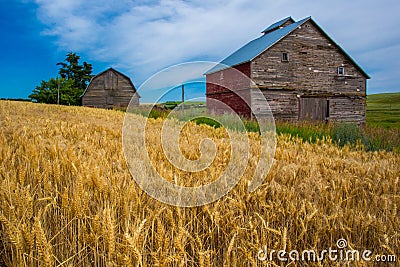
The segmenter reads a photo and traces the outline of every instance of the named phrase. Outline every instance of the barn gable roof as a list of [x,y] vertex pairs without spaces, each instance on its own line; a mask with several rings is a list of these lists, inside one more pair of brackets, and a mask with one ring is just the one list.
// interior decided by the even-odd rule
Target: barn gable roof
[[[311,21],[328,39],[336,45],[339,49],[357,68],[363,74],[369,79],[370,78],[368,75],[354,59],[341,47],[310,17],[308,17],[297,22],[295,22],[290,16],[278,22],[273,24],[263,31],[264,35],[249,42],[240,48],[220,62],[221,64],[216,65],[205,73],[205,75],[211,74],[225,69],[231,67],[239,65],[251,61],[285,37],[307,21]],[[284,24],[289,20],[293,20],[294,23],[288,25],[284,27],[280,27]]]
[[138,97],[141,98],[141,97],[138,93],[135,86],[134,85],[132,81],[129,76],[128,76],[117,70],[111,67],[103,71],[92,77],[90,82],[83,93],[80,97],[83,97],[86,93],[92,81],[96,78],[109,71],[112,71],[117,73],[129,80],[129,82],[134,90]]

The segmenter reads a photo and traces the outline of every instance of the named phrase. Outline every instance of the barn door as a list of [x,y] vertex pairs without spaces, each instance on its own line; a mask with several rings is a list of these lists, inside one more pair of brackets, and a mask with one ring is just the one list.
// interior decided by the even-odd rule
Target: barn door
[[328,100],[325,98],[310,97],[300,98],[300,108],[299,119],[302,120],[321,121],[325,121],[329,115],[329,110]]
[[114,105],[114,96],[115,96],[118,84],[118,78],[117,74],[113,71],[109,71],[105,77],[105,86],[106,100],[106,104],[108,108],[112,108]]
[[113,71],[109,71],[105,77],[104,76],[104,80],[105,90],[116,90],[118,86],[118,76]]

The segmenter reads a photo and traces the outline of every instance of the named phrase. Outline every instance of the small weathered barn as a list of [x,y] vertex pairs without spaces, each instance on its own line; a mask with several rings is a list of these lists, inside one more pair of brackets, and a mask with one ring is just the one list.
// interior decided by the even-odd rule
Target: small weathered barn
[[[207,82],[206,91],[207,100],[212,98],[223,102],[231,107],[236,112],[244,116],[250,117],[263,109],[258,103],[257,96],[253,88],[259,88],[267,100],[275,119],[295,120],[346,121],[350,122],[365,123],[366,109],[366,80],[370,78],[362,68],[331,38],[324,31],[311,17],[295,22],[292,18],[288,17],[270,26],[262,32],[262,36],[248,43],[223,60],[221,65],[216,66],[205,73]],[[208,110],[224,111],[208,100],[207,106]],[[238,91],[242,97],[251,99],[249,107],[238,95]],[[237,74],[237,70],[244,74],[241,79]]]
[[93,77],[90,83],[82,95],[82,105],[100,108],[126,108],[133,97],[132,103],[139,105],[139,96],[134,85],[129,77],[112,68],[110,68]]

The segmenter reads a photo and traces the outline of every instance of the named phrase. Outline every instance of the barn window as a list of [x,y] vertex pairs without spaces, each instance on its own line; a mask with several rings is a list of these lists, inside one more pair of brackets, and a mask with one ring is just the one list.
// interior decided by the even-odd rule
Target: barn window
[[284,63],[285,62],[289,61],[289,56],[287,52],[282,52],[281,59]]
[[344,74],[344,67],[338,67],[338,74],[339,76],[343,76]]

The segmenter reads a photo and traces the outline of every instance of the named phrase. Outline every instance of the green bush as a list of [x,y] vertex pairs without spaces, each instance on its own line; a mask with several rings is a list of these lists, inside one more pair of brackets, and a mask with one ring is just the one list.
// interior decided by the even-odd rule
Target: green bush
[[196,122],[197,125],[204,124],[208,125],[215,128],[220,128],[221,126],[221,124],[215,120],[211,118],[203,117],[199,117],[192,120],[190,120]]
[[276,130],[277,134],[289,134],[290,136],[299,138],[306,142],[314,143],[318,140],[321,140],[330,135],[327,133],[327,129],[325,125],[321,125],[302,122],[302,123],[285,122],[281,122],[277,121],[276,124]]
[[347,123],[342,123],[335,125],[330,129],[330,133],[329,134],[333,142],[334,142],[340,146],[349,145],[356,145],[356,143],[361,141],[363,145],[364,143],[365,145],[366,138],[363,133],[361,128],[355,124]]

